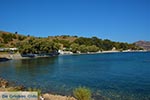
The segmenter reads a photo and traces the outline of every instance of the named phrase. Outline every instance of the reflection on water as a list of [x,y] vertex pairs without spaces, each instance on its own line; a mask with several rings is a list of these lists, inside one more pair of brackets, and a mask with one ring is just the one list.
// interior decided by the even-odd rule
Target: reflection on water
[[73,56],[75,55],[65,56],[61,56],[49,58],[28,59],[20,60],[14,60],[0,63],[0,76],[1,76],[11,81],[15,81],[18,84],[22,84],[28,87],[36,87],[41,89],[46,92],[51,92],[70,95],[75,87],[81,86],[85,86],[91,88],[96,99],[94,100],[99,100],[102,94],[103,95],[112,99],[113,100],[149,100],[150,96],[150,69],[148,60],[150,59],[150,53],[114,53],[110,54],[101,54],[85,55],[81,55]]
[[[39,77],[43,77],[47,74],[52,75],[55,69],[56,68],[52,65],[55,63],[55,59],[57,59],[57,57],[52,57],[54,58],[44,58],[30,59],[14,60],[8,61],[10,62],[5,62],[1,63],[0,69],[0,73],[2,74],[1,76],[5,78],[9,78],[7,79],[14,81],[19,84],[26,84],[27,82],[27,86],[35,86],[36,80],[40,79],[39,78]],[[31,83],[35,82],[34,83],[34,84]],[[52,74],[49,74],[50,73]],[[30,83],[32,84],[29,84]]]
[[57,58],[39,58],[37,59],[31,59],[17,60],[14,66],[15,66],[15,70],[17,71],[17,74],[21,74],[22,72],[22,71],[26,73],[28,73],[26,74],[32,76],[30,77],[37,76],[39,74],[41,75],[54,72],[55,67],[52,65],[55,63],[55,59]]

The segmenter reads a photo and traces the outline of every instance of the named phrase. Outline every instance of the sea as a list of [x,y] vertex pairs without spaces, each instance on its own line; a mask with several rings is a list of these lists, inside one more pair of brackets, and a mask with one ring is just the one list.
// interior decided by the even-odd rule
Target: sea
[[62,55],[54,57],[40,58],[24,59],[12,60],[4,62],[0,62],[0,77],[1,77],[9,81],[18,85],[22,85],[28,88],[36,88],[40,89],[44,93],[48,93],[66,95],[73,95],[73,89],[80,87],[85,87],[90,89],[92,93],[92,98],[95,100],[150,100],[150,52],[120,52],[118,53],[111,53],[89,54],[82,54],[66,55]]

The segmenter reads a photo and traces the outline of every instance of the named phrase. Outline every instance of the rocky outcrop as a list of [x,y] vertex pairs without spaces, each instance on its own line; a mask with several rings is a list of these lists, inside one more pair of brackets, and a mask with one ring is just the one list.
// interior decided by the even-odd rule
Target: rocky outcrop
[[20,91],[24,91],[25,89],[25,87],[21,85],[19,86],[12,86],[12,84],[8,81],[0,77],[0,91],[15,91],[13,90]]
[[13,54],[7,53],[1,53],[0,51],[0,58],[15,59],[22,59],[22,57],[19,52]]

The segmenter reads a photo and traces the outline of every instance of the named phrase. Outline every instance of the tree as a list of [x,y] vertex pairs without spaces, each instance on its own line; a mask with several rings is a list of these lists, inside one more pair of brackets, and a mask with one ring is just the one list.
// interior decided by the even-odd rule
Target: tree
[[70,45],[69,41],[65,40],[60,40],[60,43],[63,44],[63,47],[70,48]]
[[119,46],[119,48],[123,50],[127,50],[128,48],[128,44],[126,43],[120,43]]
[[29,53],[33,53],[33,49],[31,44],[26,43],[22,43],[19,48],[20,53],[25,54]]
[[47,39],[48,40],[44,39],[34,38],[30,38],[29,40],[19,43],[17,43],[17,45],[20,49],[20,52],[24,54],[31,53],[41,54],[42,53],[50,53],[57,52],[59,49],[60,45],[59,44],[54,42]]
[[101,48],[103,44],[101,39],[100,39],[96,37],[92,37],[91,40],[92,38],[93,45],[97,46],[97,47]]
[[87,53],[88,49],[87,49],[86,45],[80,45],[79,47],[79,51],[82,53]]
[[7,43],[13,40],[13,35],[11,34],[2,34],[2,37],[4,41],[4,43]]
[[15,32],[15,34],[18,34],[18,32]]
[[79,49],[79,45],[75,43],[71,44],[70,48],[71,46],[71,50],[74,54],[75,52],[76,54]]
[[105,50],[112,50],[113,46],[113,44],[110,40],[106,39],[103,41],[103,44],[102,49]]
[[73,42],[76,43],[80,45],[86,45],[88,46],[92,45],[92,40],[89,38],[87,38],[81,37],[77,39]]
[[120,49],[119,45],[121,44],[118,42],[113,42],[113,47],[115,47],[118,51]]
[[92,46],[88,46],[87,48],[89,53],[90,52],[95,52],[99,51],[99,48],[97,46],[93,45]]
[[26,37],[27,36],[18,35],[18,39],[21,41],[25,39]]

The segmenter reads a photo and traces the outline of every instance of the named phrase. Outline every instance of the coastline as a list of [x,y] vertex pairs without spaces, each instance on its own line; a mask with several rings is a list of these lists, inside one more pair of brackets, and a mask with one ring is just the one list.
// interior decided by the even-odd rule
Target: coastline
[[126,50],[122,51],[114,50],[109,50],[107,51],[102,51],[94,52],[80,53],[72,53],[64,54],[60,54],[60,56],[67,55],[78,55],[91,54],[101,54],[114,53],[128,53],[141,52],[150,52],[150,51],[146,50],[130,50],[132,51]]
[[[125,50],[121,51],[115,50],[110,50],[106,51],[102,51],[94,52],[80,53],[73,53],[61,54],[60,52],[59,56],[68,55],[76,55],[91,54],[99,54],[112,53],[116,53],[123,52],[121,53],[126,53],[130,52],[128,53],[141,52],[150,52],[150,51],[146,50]],[[10,60],[23,59],[31,59],[35,58],[50,57],[54,57],[52,56],[42,56],[28,57],[24,57],[18,52],[13,54],[5,53],[1,53],[0,51],[0,59],[1,57],[0,62],[4,61],[2,59]]]
[[[11,82],[7,80],[3,79],[5,78],[0,77],[0,92],[37,92],[38,96],[38,100],[79,100],[74,97],[75,96],[69,95],[61,95],[56,93],[56,94],[48,92],[45,93],[45,91],[43,94],[41,90],[37,88],[25,87],[22,85],[17,85],[13,82]],[[92,96],[92,100],[96,100],[95,99],[97,100],[96,98],[98,98],[98,100],[105,100],[109,100],[107,97],[100,95],[97,97],[94,93]]]
[[27,55],[26,57],[23,56],[18,52],[13,54],[7,53],[2,54],[4,53],[0,53],[0,58],[3,59],[1,58],[10,60],[19,59],[28,59],[37,58],[48,57],[52,57],[57,55],[45,55],[39,56],[35,54],[32,54],[35,56],[31,56]]

